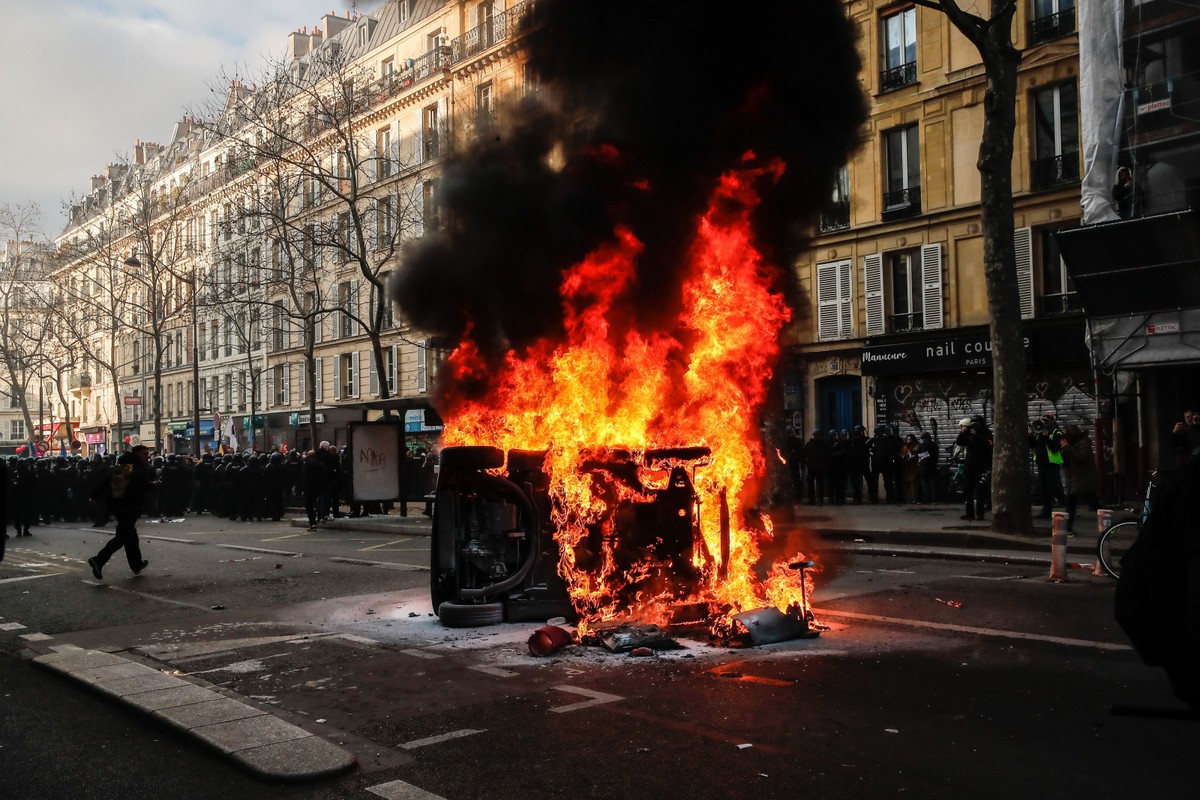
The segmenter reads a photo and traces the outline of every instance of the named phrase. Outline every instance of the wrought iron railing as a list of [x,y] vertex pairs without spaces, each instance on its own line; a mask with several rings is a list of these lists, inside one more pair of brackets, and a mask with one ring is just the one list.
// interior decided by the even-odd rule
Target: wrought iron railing
[[921,191],[919,185],[887,192],[883,193],[883,210],[885,215],[917,214],[921,211]]
[[1069,292],[1043,295],[1041,299],[1041,312],[1046,315],[1052,315],[1076,312],[1083,310],[1077,292]]
[[522,2],[501,13],[495,15],[483,23],[452,40],[451,45],[453,63],[472,57],[515,35],[519,22],[530,6],[530,2]]
[[880,93],[893,91],[917,83],[916,61],[912,61],[890,69],[884,70],[880,73]]
[[848,201],[834,203],[820,214],[820,231],[828,232],[846,229],[850,226],[850,205]]
[[890,327],[889,332],[894,333],[898,333],[923,330],[923,313],[919,312],[902,314],[893,314],[890,318]]
[[1031,176],[1032,188],[1036,190],[1045,189],[1079,182],[1079,153],[1066,153],[1032,162]]
[[1056,39],[1074,32],[1075,28],[1075,11],[1073,7],[1056,13],[1033,19],[1029,23],[1029,37],[1030,43],[1035,45]]
[[447,69],[451,64],[451,48],[445,45],[436,47],[414,60],[412,70],[414,83],[424,80],[436,73]]

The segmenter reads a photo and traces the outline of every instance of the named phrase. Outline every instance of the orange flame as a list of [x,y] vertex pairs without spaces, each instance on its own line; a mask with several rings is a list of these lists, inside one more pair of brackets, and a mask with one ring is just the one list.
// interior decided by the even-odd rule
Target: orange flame
[[[445,415],[446,445],[490,445],[501,449],[546,450],[545,464],[562,575],[584,631],[598,622],[632,614],[645,621],[664,621],[670,604],[681,600],[651,580],[652,567],[638,562],[622,569],[616,553],[619,544],[611,512],[624,502],[647,502],[652,492],[666,488],[673,466],[691,468],[695,499],[691,512],[698,536],[692,565],[672,565],[672,569],[700,571],[699,589],[687,600],[708,604],[712,618],[766,605],[808,611],[801,573],[786,567],[797,556],[771,566],[764,579],[756,572],[762,540],[772,535],[768,517],[748,518],[756,481],[767,469],[756,422],[778,354],[778,333],[791,314],[776,286],[781,274],[755,249],[750,218],[758,203],[755,182],[782,175],[782,162],[757,167],[747,164],[722,176],[685,257],[687,276],[681,287],[681,312],[674,331],[643,332],[628,323],[621,303],[631,290],[641,244],[627,228],[617,228],[612,240],[566,271],[561,290],[566,334],[565,343],[539,342],[520,353],[508,351],[496,391],[481,401],[463,401]],[[467,379],[485,369],[476,346],[468,338],[451,355],[445,368]],[[596,459],[620,450],[630,451],[637,468],[636,481],[608,480]],[[712,455],[685,465],[674,459],[648,464],[640,457],[650,449],[707,446]],[[728,506],[728,561],[722,558],[722,502]],[[640,589],[632,602],[620,592],[631,585]],[[598,528],[603,531],[598,548],[587,536]]]

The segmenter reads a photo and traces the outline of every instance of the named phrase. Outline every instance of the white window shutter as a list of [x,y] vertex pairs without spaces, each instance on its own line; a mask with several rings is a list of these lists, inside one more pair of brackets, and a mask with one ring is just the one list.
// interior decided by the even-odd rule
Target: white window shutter
[[417,352],[417,364],[416,375],[417,391],[423,393],[428,392],[428,339],[423,339],[418,343]]
[[333,369],[335,378],[334,399],[338,400],[342,398],[343,387],[342,384],[341,365],[342,355],[335,355],[333,358]]
[[444,150],[447,141],[449,121],[448,106],[448,101],[447,97],[443,96],[437,101],[438,119],[437,131],[441,148]]
[[389,151],[386,155],[392,163],[391,174],[394,176],[398,171],[400,167],[400,127],[398,122],[391,123],[391,132],[389,146]]
[[838,290],[837,271],[839,263],[834,263],[817,264],[818,341],[830,341],[838,338]]
[[921,246],[921,264],[923,308],[923,329],[941,329],[944,325],[942,269],[942,251],[940,243]]
[[[356,316],[360,315],[359,294],[359,285],[358,281],[351,282],[350,303],[351,312]],[[352,322],[352,329],[356,335],[362,331],[355,329],[355,323]]]
[[379,383],[374,354],[373,350],[368,360],[369,364],[369,393],[373,396],[379,394]]
[[883,259],[881,253],[863,256],[864,295],[866,326],[865,336],[882,335],[885,331],[883,265]]
[[1033,318],[1035,313],[1032,247],[1032,228],[1024,227],[1014,230],[1014,241],[1015,261],[1022,318]]
[[307,405],[307,381],[308,365],[305,361],[299,370],[298,383],[298,402],[302,405]]
[[350,389],[349,396],[358,398],[360,390],[359,370],[360,366],[360,352],[354,351],[351,355],[351,362]]
[[415,127],[415,132],[412,138],[413,144],[413,150],[412,155],[414,164],[421,164],[424,160],[424,121],[422,109],[417,109],[417,123]]
[[399,346],[394,344],[391,348],[391,362],[389,366],[388,385],[390,395],[396,395],[397,379],[397,364],[399,357]]
[[267,406],[272,408],[275,404],[274,399],[274,370],[270,368],[267,372],[267,379],[266,383],[267,387]]
[[282,380],[283,384],[281,394],[281,405],[290,405],[290,385],[291,381],[290,370],[290,365],[284,364],[282,371]]
[[844,339],[854,338],[853,313],[853,283],[851,267],[852,263],[849,259],[839,263],[837,271],[839,307],[838,315],[839,329],[839,338]]
[[424,190],[425,182],[421,181],[416,181],[413,185],[413,196],[411,200],[412,207],[415,211],[412,215],[413,221],[411,235],[417,238],[423,237],[425,228],[425,217]]
[[367,180],[369,184],[375,183],[378,178],[378,159],[381,155],[378,150],[377,142],[370,145],[368,157],[366,161],[366,170]]
[[314,373],[314,388],[315,400],[319,402],[323,400],[323,358],[315,358]]

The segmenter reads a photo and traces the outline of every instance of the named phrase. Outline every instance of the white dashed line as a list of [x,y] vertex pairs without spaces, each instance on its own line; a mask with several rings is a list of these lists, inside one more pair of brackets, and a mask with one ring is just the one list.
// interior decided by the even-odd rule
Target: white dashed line
[[402,781],[397,780],[367,788],[367,791],[389,800],[446,800],[439,796]]
[[427,571],[429,567],[393,562],[376,561],[345,557],[330,557],[330,562],[374,567],[378,568],[402,571]]
[[199,545],[204,543],[198,540],[158,536],[152,536],[147,535],[140,537],[145,540],[159,541],[192,545]]
[[19,638],[32,642],[37,642],[50,640],[54,638],[54,637],[38,632],[40,633],[33,633],[21,635]]
[[36,579],[43,578],[54,577],[64,574],[62,573],[49,573],[47,574],[41,574],[8,578],[4,579],[0,579],[0,584]]
[[468,668],[474,670],[499,677],[512,677],[517,675],[518,673],[496,667],[481,665],[472,665]]
[[0,631],[11,631],[23,629],[27,628],[22,624],[14,622],[10,622],[8,623],[0,623]]
[[224,544],[217,544],[216,546],[227,549],[268,554],[273,555],[298,558],[303,557],[304,553],[298,552],[277,550],[247,546]]
[[550,712],[561,713],[578,710],[589,707],[623,700],[623,697],[566,685],[553,687],[557,690],[584,696],[593,699],[559,707],[551,708]]
[[460,729],[436,736],[416,740],[401,744],[400,747],[406,750],[410,750],[432,745],[485,732],[484,730],[464,729]]
[[346,641],[367,645],[379,645],[378,641],[370,638],[349,634],[341,634],[336,637]]
[[415,649],[408,649],[400,650],[399,652],[412,656],[425,659],[433,659],[442,658],[441,654],[433,653],[413,648]]

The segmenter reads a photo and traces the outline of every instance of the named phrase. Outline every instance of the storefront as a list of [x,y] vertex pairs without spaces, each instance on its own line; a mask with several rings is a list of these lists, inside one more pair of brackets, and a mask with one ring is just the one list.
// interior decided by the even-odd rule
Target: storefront
[[[172,451],[179,454],[191,454],[193,450],[193,425],[191,421],[172,423],[168,424],[168,434],[171,444]],[[214,420],[201,418],[200,423],[200,453],[215,453],[220,443],[214,434]]]
[[[985,326],[930,332],[901,341],[869,342],[859,356],[874,421],[891,425],[902,435],[930,432],[943,452],[956,439],[959,419],[980,415],[992,425],[994,392],[990,334]],[[1097,412],[1094,382],[1086,344],[1083,318],[1077,317],[1066,320],[1028,321],[1023,328],[1027,369],[1027,407],[1031,422],[1047,412],[1055,413],[1060,425],[1074,424],[1091,432]]]

